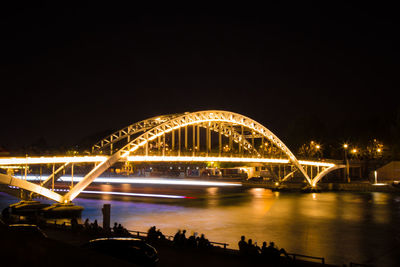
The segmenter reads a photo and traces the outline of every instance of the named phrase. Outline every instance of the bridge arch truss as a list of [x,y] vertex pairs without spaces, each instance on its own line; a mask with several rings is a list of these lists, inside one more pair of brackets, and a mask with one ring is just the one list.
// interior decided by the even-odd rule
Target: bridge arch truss
[[[184,152],[194,155],[201,153],[208,155],[212,154],[211,143],[211,131],[217,132],[219,141],[218,152],[220,157],[225,149],[221,141],[223,135],[228,138],[228,147],[231,157],[233,153],[234,143],[236,143],[237,151],[243,155],[247,153],[253,157],[259,157],[266,156],[263,154],[265,141],[272,145],[284,156],[302,173],[309,184],[312,185],[312,180],[294,155],[284,143],[274,134],[268,129],[258,122],[240,114],[226,111],[214,110],[203,111],[188,113],[172,116],[153,127],[148,129],[119,149],[105,160],[92,169],[74,188],[64,196],[64,200],[69,201],[73,199],[97,177],[116,162],[135,154],[148,155],[155,147],[164,157],[168,151],[175,151],[180,157],[182,149],[174,150],[175,144],[185,147]],[[201,151],[200,130],[201,128],[205,129],[205,150]],[[255,138],[261,139],[261,152],[255,147]],[[168,149],[166,138],[170,134],[171,150]],[[192,139],[191,148],[189,148],[189,139]],[[160,121],[161,119],[153,118],[151,120]],[[187,134],[192,130],[192,135]],[[178,139],[176,144],[175,136]]]
[[[205,111],[191,112],[153,117],[130,125],[113,133],[95,144],[92,148],[93,152],[107,155],[104,159],[96,164],[94,168],[89,171],[82,180],[73,186],[69,192],[62,196],[52,192],[40,190],[36,186],[32,186],[32,191],[47,196],[57,201],[66,203],[71,201],[95,179],[110,167],[120,161],[126,161],[130,158],[135,156],[151,158],[157,157],[162,158],[174,157],[180,159],[194,158],[198,161],[210,158],[222,158],[226,161],[240,159],[260,162],[269,160],[291,165],[289,174],[279,179],[283,182],[291,178],[295,172],[300,172],[310,186],[315,186],[318,181],[329,172],[338,168],[335,164],[326,165],[315,162],[299,161],[286,145],[274,134],[263,125],[248,117],[234,112],[215,110],[207,110]],[[66,162],[43,182],[40,186],[45,187],[52,180],[57,179],[64,170],[72,164]],[[20,188],[29,189],[29,182],[25,182]],[[313,178],[313,168],[318,170]]]

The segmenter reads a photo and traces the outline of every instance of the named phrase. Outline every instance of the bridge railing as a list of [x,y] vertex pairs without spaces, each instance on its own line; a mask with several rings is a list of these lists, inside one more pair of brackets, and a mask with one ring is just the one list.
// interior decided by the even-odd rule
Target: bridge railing
[[[195,153],[194,154],[192,150],[182,151],[182,149],[179,153],[177,150],[169,150],[164,152],[155,150],[153,151],[148,151],[147,155],[150,156],[182,156],[190,157],[194,155],[194,156],[199,157],[216,157],[220,156],[225,157],[238,157],[238,158],[242,157],[253,158],[251,157],[258,158],[257,154],[245,152],[246,153],[230,152],[223,152],[219,153],[218,150],[214,150],[210,152],[200,151],[195,151]],[[263,156],[267,158],[270,157],[279,157],[279,154],[275,155],[265,155]],[[143,155],[140,152],[139,155]],[[134,154],[131,155],[134,156]]]

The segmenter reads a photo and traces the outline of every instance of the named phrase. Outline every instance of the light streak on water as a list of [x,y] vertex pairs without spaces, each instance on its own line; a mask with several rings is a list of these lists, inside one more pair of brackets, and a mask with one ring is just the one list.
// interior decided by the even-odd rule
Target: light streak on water
[[[200,186],[241,186],[241,183],[227,182],[210,181],[192,180],[174,179],[162,178],[140,178],[136,177],[128,178],[117,178],[97,177],[92,183],[104,183],[127,184],[143,184],[166,185],[177,185]],[[78,176],[71,178],[71,176],[61,176],[57,181],[66,182],[71,182],[72,179],[74,183],[75,182],[79,182],[84,179],[82,176]],[[27,176],[27,181],[38,181],[41,179],[37,176]],[[24,176],[14,176],[20,179],[24,179]]]
[[[173,195],[157,194],[153,194],[133,193],[122,192],[102,191],[93,191],[85,190],[80,193],[94,194],[111,195],[129,196],[140,197],[165,198],[180,199],[183,199],[188,198],[193,199],[194,197],[183,196],[179,195]],[[66,189],[54,189],[54,191],[59,192],[67,192],[70,190]],[[13,186],[8,186],[10,187],[8,188],[19,189],[19,187]]]
[[85,191],[85,190],[81,193],[96,194],[117,195],[126,196],[130,196],[147,197],[166,198],[180,199],[185,198],[191,198],[189,197],[177,195],[173,195],[155,194],[151,194],[133,193],[118,192],[106,191]]

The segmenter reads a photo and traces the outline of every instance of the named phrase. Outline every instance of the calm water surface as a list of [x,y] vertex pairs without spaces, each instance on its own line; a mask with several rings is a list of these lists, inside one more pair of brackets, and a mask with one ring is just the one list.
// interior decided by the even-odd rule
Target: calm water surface
[[[136,199],[127,197],[112,199],[108,196],[103,196],[99,199],[78,198],[74,202],[85,207],[82,217],[102,221],[101,206],[110,202],[112,210],[112,221],[122,223],[127,229],[145,231],[154,224],[165,234],[172,235],[179,229],[186,229],[189,235],[193,232],[203,233],[212,241],[229,243],[231,248],[236,248],[241,235],[251,238],[260,245],[265,241],[273,241],[280,247],[285,248],[288,252],[315,256],[325,257],[327,263],[340,264],[353,262],[383,266],[400,266],[400,230],[400,195],[385,193],[343,193],[331,192],[311,194],[273,192],[267,189],[257,188],[219,188],[215,187],[203,188],[157,188],[135,187],[139,192],[156,193],[162,192],[173,195],[187,195],[197,197],[193,199],[164,200],[156,199]],[[1,208],[17,201],[17,199],[1,192],[0,197]],[[109,185],[104,185],[104,191],[109,191]]]

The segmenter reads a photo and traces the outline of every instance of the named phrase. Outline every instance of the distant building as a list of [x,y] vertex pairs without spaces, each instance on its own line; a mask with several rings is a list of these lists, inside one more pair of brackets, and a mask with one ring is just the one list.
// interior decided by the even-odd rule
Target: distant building
[[380,182],[388,182],[398,180],[396,181],[400,180],[400,161],[393,161],[385,165],[378,169],[377,170],[377,180]]

